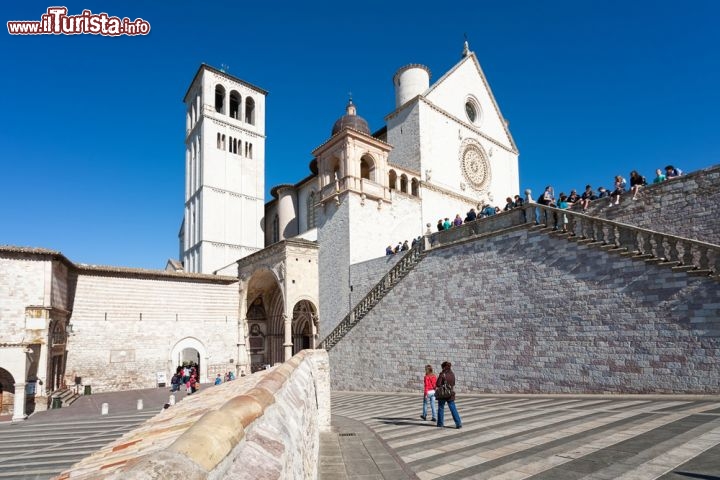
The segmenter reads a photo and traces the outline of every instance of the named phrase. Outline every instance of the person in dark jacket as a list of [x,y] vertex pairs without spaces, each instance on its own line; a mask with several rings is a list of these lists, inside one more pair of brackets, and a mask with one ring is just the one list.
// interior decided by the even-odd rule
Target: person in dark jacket
[[437,427],[444,427],[444,413],[445,403],[447,403],[451,413],[457,429],[462,428],[462,422],[455,404],[455,393],[454,389],[456,380],[455,375],[451,368],[452,364],[448,361],[441,363],[442,371],[437,380],[437,387],[438,387],[447,382],[453,389],[450,399],[444,400],[438,399],[438,404]]

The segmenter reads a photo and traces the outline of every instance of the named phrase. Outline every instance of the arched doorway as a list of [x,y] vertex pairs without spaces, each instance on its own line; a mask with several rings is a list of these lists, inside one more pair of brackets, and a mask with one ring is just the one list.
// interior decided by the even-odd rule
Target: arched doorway
[[284,325],[285,321],[283,296],[276,272],[269,269],[262,269],[254,272],[248,283],[247,292],[247,309],[245,313],[245,324],[246,346],[250,365],[250,371],[254,372],[276,363],[284,361]]
[[57,320],[53,324],[49,335],[48,350],[48,360],[47,383],[46,388],[49,393],[64,387],[64,381],[65,369],[67,358],[66,345],[67,341],[66,322]]
[[264,368],[267,363],[268,346],[267,329],[267,314],[265,310],[263,301],[260,295],[251,304],[246,315],[248,328],[248,346],[250,357],[250,366],[251,372],[255,372]]
[[12,414],[13,412],[15,388],[15,380],[10,372],[0,367],[0,415]]
[[169,363],[169,370],[171,375],[175,372],[178,366],[196,364],[199,375],[199,382],[208,382],[207,375],[207,360],[208,356],[207,351],[203,343],[195,337],[186,337],[176,343],[171,352]]
[[295,304],[293,308],[292,327],[292,331],[293,355],[304,349],[315,348],[315,334],[317,330],[316,326],[317,316],[317,310],[313,304],[307,300],[301,300]]

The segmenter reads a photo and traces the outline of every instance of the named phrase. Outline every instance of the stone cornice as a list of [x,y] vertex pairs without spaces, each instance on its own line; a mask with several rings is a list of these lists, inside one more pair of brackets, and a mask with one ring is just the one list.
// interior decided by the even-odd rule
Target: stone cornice
[[320,155],[321,152],[326,150],[346,137],[350,137],[374,145],[375,147],[388,152],[393,148],[393,146],[372,136],[345,126],[345,128],[328,139],[328,140],[317,147],[312,151],[312,155],[316,157]]
[[214,186],[210,185],[201,185],[185,202],[185,206],[189,206],[193,199],[198,196],[203,189],[207,188],[215,192],[215,193],[226,194],[240,198],[244,198],[250,200],[258,200],[264,202],[264,198],[250,196],[236,192],[231,191]]
[[420,183],[421,188],[437,192],[442,194],[462,201],[467,202],[473,205],[478,205],[483,201],[481,197],[485,194],[482,194],[477,198],[466,196],[440,186],[421,180]]
[[241,269],[250,266],[256,267],[257,264],[273,258],[276,261],[286,258],[289,247],[298,247],[314,249],[319,249],[317,242],[296,238],[291,238],[277,242],[254,253],[237,260],[238,268]]
[[228,128],[239,133],[243,133],[250,137],[266,139],[265,135],[233,124],[227,121],[223,120],[223,117],[218,118],[218,117],[208,115],[203,112],[203,117],[207,118],[213,123],[219,126],[229,127]]

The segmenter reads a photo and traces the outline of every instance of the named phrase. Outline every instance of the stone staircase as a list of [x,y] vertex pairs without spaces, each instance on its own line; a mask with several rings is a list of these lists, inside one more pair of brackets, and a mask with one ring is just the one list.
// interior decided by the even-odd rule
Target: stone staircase
[[[638,227],[570,211],[557,209],[540,205],[526,206],[527,218],[536,218],[540,221],[529,230],[546,233],[582,244],[636,260],[669,268],[678,273],[686,273],[693,276],[710,277],[720,282],[720,246],[708,243]],[[566,232],[561,231],[564,223]],[[535,216],[534,208],[539,214]]]
[[69,406],[81,396],[76,392],[69,388],[64,388],[53,392],[50,396],[50,408],[59,408],[55,406],[57,399],[59,399],[61,407],[65,407]]
[[424,241],[420,241],[415,244],[387,273],[350,312],[320,344],[319,348],[329,351],[373,308],[379,303],[381,299],[411,271],[422,259],[425,255]]
[[[396,285],[425,257],[427,251],[504,233],[512,229],[526,228],[533,232],[552,235],[635,260],[670,268],[675,272],[694,276],[709,277],[720,282],[720,246],[621,223],[568,210],[562,210],[533,203],[524,207],[466,224],[449,230],[428,235],[410,250],[351,311],[318,346],[329,351]],[[566,231],[561,230],[567,216]]]

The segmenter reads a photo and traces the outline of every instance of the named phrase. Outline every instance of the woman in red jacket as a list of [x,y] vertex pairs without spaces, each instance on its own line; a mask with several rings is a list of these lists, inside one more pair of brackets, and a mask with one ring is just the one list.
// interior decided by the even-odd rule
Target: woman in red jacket
[[433,372],[433,369],[431,365],[425,365],[424,388],[424,393],[423,408],[421,417],[423,420],[427,420],[427,405],[430,404],[431,408],[432,418],[433,423],[436,421],[435,394],[436,380],[437,380],[436,376]]

